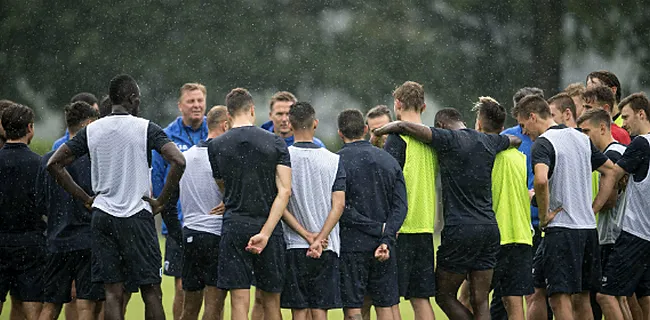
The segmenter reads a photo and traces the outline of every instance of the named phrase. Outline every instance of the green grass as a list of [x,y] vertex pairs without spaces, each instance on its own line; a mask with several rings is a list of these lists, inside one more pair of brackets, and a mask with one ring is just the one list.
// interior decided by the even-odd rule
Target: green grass
[[[172,309],[174,294],[174,280],[172,277],[164,276],[162,281],[163,297],[163,303],[167,319],[173,319]],[[139,293],[133,295],[127,308],[126,319],[141,319],[144,314],[144,306]],[[400,304],[401,315],[403,320],[414,319],[413,311],[408,301],[403,300]],[[329,319],[336,320],[344,320],[342,309],[337,309],[329,311]],[[435,303],[432,298],[432,303],[436,317],[436,319],[447,319],[447,318],[442,311]],[[230,319],[230,300],[228,295],[225,305],[225,319]],[[291,319],[291,315],[290,310],[282,309],[283,319]],[[251,307],[254,297],[254,290],[251,290]],[[161,240],[161,250],[164,250],[164,240]],[[372,318],[375,319],[374,310]],[[439,243],[439,239],[436,239],[436,243]]]
[[[162,284],[163,292],[163,303],[167,319],[173,319],[172,312],[172,308],[174,292],[174,283],[173,278],[165,276]],[[144,314],[144,306],[139,294],[134,294],[127,308],[126,319],[141,319]],[[410,305],[407,301],[402,301],[400,304],[401,315],[403,320],[414,319],[413,311]],[[342,310],[338,309],[329,311],[329,319],[336,320],[344,320]],[[434,311],[437,319],[448,319],[433,300],[431,301],[434,306]],[[230,319],[230,301],[228,296],[226,301],[225,310],[225,319]],[[283,319],[291,319],[291,315],[290,310],[282,309]],[[252,307],[253,295],[254,290],[251,290],[251,305]],[[374,310],[373,311],[373,319],[375,319]]]

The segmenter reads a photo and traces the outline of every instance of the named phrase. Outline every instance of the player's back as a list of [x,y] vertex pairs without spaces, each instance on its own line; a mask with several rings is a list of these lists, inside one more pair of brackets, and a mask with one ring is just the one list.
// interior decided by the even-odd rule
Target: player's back
[[529,195],[527,187],[527,177],[526,156],[515,148],[503,151],[497,154],[492,171],[492,192],[493,206],[499,227],[501,238],[501,245],[515,243],[532,245],[532,235],[530,231],[531,223],[530,206]]
[[186,169],[179,183],[180,191],[180,201],[184,214],[184,226],[193,230],[214,233],[219,235],[221,232],[222,216],[218,215],[211,215],[210,210],[215,207],[221,202],[223,197],[217,185],[212,176],[212,171],[208,158],[207,143],[201,142],[183,153],[186,159]]
[[210,142],[208,149],[211,164],[214,176],[223,179],[225,186],[224,202],[227,210],[224,215],[224,229],[231,222],[239,222],[258,230],[266,220],[273,202],[277,194],[276,178],[276,165],[283,165],[290,166],[289,157],[286,145],[283,139],[260,128],[251,126],[233,128]]
[[[90,247],[91,235],[91,214],[81,201],[75,199],[61,187],[47,171],[46,164],[56,151],[51,151],[43,156],[37,183],[38,187],[37,201],[47,215],[48,233],[48,247],[51,251],[84,249]],[[87,194],[92,195],[90,158],[86,155],[77,159],[66,168],[72,178]]]
[[[288,148],[291,156],[292,172],[292,194],[287,208],[305,228],[311,232],[320,232],[332,208],[332,196],[333,188],[339,172],[340,156],[329,151],[313,143],[299,142]],[[309,248],[308,243],[295,232],[285,225],[284,230],[285,241],[287,249],[298,248]],[[328,237],[329,244],[327,249],[339,254],[340,248],[339,228],[337,224]]]
[[150,205],[142,200],[142,196],[150,196],[150,153],[148,143],[148,135],[149,121],[144,119],[125,114],[115,114],[95,121],[86,127],[87,144],[92,166],[92,179],[93,191],[97,194],[93,206],[120,218],[130,216],[144,209],[151,211]]
[[36,185],[36,178],[40,165],[41,157],[30,150],[26,144],[18,143],[7,143],[0,150],[0,176],[2,179],[0,190],[0,234],[15,233],[19,233],[45,230],[45,224],[41,218],[41,212],[38,211],[35,205]]
[[[401,168],[395,159],[387,152],[373,146],[368,141],[358,141],[345,145],[338,153],[341,157],[346,173],[346,207],[351,206],[363,215],[374,218],[383,223],[391,210],[393,190],[397,178],[401,173]],[[344,226],[344,217],[340,223]]]

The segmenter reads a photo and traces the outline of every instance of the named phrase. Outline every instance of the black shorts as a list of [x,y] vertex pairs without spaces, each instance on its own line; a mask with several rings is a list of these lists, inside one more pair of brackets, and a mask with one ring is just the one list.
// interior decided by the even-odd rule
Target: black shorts
[[524,296],[534,293],[533,280],[531,272],[532,264],[532,246],[525,244],[507,244],[500,247],[498,255],[497,262],[494,272],[492,283],[495,295],[500,297],[513,296]]
[[399,295],[405,299],[414,298],[429,298],[435,296],[435,266],[433,234],[423,233],[421,234],[399,234],[397,241],[396,251],[398,271],[398,281]]
[[635,236],[623,230],[617,239],[607,265],[604,268],[603,272],[601,292],[608,295],[615,296],[630,296],[636,292],[637,298],[650,296],[650,241],[645,240]]
[[481,271],[493,269],[496,266],[497,256],[500,246],[500,234],[497,224],[493,225],[459,225],[445,226],[442,231],[441,238],[441,244],[438,249],[437,267],[445,271],[460,274],[467,274],[473,271]]
[[218,264],[218,276],[217,287],[225,290],[236,289],[249,289],[251,285],[255,284],[256,288],[266,292],[275,293],[280,293],[284,285],[284,264],[285,244],[282,235],[272,235],[269,239],[267,245],[260,255],[254,254],[245,250],[251,237],[256,234],[246,233],[226,232],[222,234],[219,251]]
[[91,275],[91,249],[73,251],[50,253],[44,275],[44,302],[59,304],[67,303],[71,301],[72,282],[75,281],[76,298],[84,300],[99,301],[104,299],[104,286],[100,283],[92,282]]
[[150,212],[143,210],[133,216],[125,218],[118,218],[97,209],[93,209],[92,222],[93,239],[92,252],[98,262],[97,272],[93,273],[92,278],[94,282],[109,283],[127,282],[130,287],[154,284],[160,284],[162,272],[161,267],[161,255],[153,217]]
[[391,251],[389,260],[380,263],[374,256],[374,252],[342,252],[340,265],[341,273],[341,297],[344,308],[361,308],[364,301],[364,296],[370,296],[372,303],[375,307],[391,307],[399,303],[398,280],[396,256]]
[[543,262],[546,248],[544,238],[541,238],[538,244],[537,249],[534,254],[532,262],[532,272],[533,284],[534,288],[546,289],[546,281],[544,275],[544,266]]
[[601,268],[604,273],[604,269],[608,262],[612,252],[614,248],[614,244],[607,244],[603,245],[600,245],[601,263]]
[[183,249],[177,242],[173,237],[167,236],[165,238],[165,250],[164,263],[163,274],[168,276],[172,276],[176,278],[181,278],[182,274],[183,266]]
[[7,247],[0,246],[0,302],[4,302],[6,298],[7,293],[11,291],[11,296],[19,300],[26,302],[42,302],[43,298],[43,274],[45,266],[47,253],[45,246]]
[[286,251],[285,255],[286,267],[286,276],[284,286],[281,297],[281,307],[293,309],[321,309],[328,310],[342,307],[341,300],[340,281],[339,258],[335,252],[329,251],[324,251],[319,259],[314,259],[306,256],[307,249],[291,249]]
[[546,285],[547,295],[550,296],[557,293],[574,294],[586,291],[599,291],[601,270],[600,261],[600,248],[598,240],[598,234],[596,229],[572,229],[556,227],[546,229],[544,241],[545,249],[543,257],[543,273]]
[[182,284],[185,291],[195,291],[202,290],[207,286],[217,287],[218,263],[219,244],[222,238],[212,233],[197,231],[185,228],[183,230],[183,239],[184,243],[183,254]]

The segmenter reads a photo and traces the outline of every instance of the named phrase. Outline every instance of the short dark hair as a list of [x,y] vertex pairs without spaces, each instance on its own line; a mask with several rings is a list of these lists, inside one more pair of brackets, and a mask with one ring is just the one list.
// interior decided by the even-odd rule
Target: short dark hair
[[115,104],[120,105],[127,101],[133,95],[139,97],[140,93],[137,83],[134,78],[127,74],[123,74],[115,77],[110,81],[109,94],[111,101]]
[[608,112],[603,109],[599,108],[591,109],[585,111],[576,121],[577,125],[580,125],[586,121],[588,121],[593,124],[605,123],[607,130],[610,130],[611,122],[611,116]]
[[350,139],[356,139],[360,138],[364,135],[364,131],[365,125],[363,115],[360,110],[354,109],[348,109],[341,112],[338,116],[338,129],[345,138]]
[[378,105],[370,109],[366,115],[366,123],[368,119],[374,119],[383,116],[387,116],[389,119],[389,121],[392,120],[392,115],[390,109],[385,105]]
[[575,104],[573,100],[570,95],[564,92],[561,92],[550,98],[546,101],[549,105],[554,104],[558,105],[560,111],[562,114],[565,110],[569,109],[573,117],[573,119],[577,119],[577,113]]
[[612,91],[609,87],[603,85],[599,85],[586,90],[583,96],[585,102],[591,103],[596,102],[601,105],[601,106],[605,104],[609,105],[609,112],[612,113],[615,103],[615,97]]
[[520,100],[529,95],[537,95],[543,98],[544,98],[544,93],[542,89],[534,87],[524,87],[520,89],[513,95],[513,107],[517,105],[518,104]]
[[463,122],[462,116],[458,110],[454,108],[444,108],[437,112],[434,118],[434,122],[436,126],[439,126],[439,124],[449,124],[457,122]]
[[251,95],[247,89],[241,88],[235,88],[230,91],[226,97],[225,101],[228,111],[231,116],[234,116],[244,111],[250,110],[253,105],[253,99]]
[[315,111],[312,105],[307,102],[297,102],[291,106],[289,113],[289,119],[292,127],[296,130],[306,129],[310,129],[313,127],[313,123],[315,119]]
[[407,81],[393,91],[393,97],[399,101],[403,106],[405,110],[413,110],[421,113],[423,107],[425,103],[424,90],[422,85],[416,82],[411,81]]
[[83,101],[78,101],[65,106],[65,115],[66,123],[69,131],[73,132],[77,132],[83,122],[89,119],[95,119],[99,117],[99,113],[89,104]]
[[650,120],[650,103],[647,96],[644,92],[639,92],[630,95],[625,98],[619,103],[620,109],[624,108],[625,106],[629,106],[635,112],[637,112],[642,109],[645,113],[648,120]]
[[72,97],[70,103],[74,103],[80,101],[86,102],[90,105],[98,104],[98,100],[96,96],[94,94],[86,92],[81,92]]
[[99,117],[102,118],[112,113],[112,109],[113,103],[108,95],[107,95],[105,96],[104,96],[99,104]]
[[226,106],[220,105],[218,105],[213,107],[208,111],[207,116],[207,121],[208,129],[211,130],[221,123],[222,121],[226,121],[228,118],[228,111]]
[[26,136],[28,132],[28,126],[34,123],[35,116],[33,110],[26,106],[18,104],[13,104],[2,111],[1,120],[2,126],[5,131],[5,136],[7,140],[13,140],[22,138]]
[[16,103],[14,102],[9,100],[3,99],[1,100],[0,101],[0,114],[1,114],[3,110],[12,105]]
[[594,78],[598,79],[606,86],[610,88],[615,87],[617,88],[615,97],[616,101],[620,101],[621,96],[622,92],[621,84],[619,80],[616,75],[609,71],[605,70],[596,71],[592,72],[587,76],[586,81],[590,79],[594,79]]
[[506,117],[507,117],[505,108],[499,104],[496,100],[491,97],[479,97],[479,101],[475,104],[472,110],[476,112],[479,119],[486,132],[491,133],[499,133],[502,129],[505,123]]
[[512,114],[514,118],[518,118],[520,116],[528,119],[532,113],[537,114],[540,118],[544,119],[548,119],[551,115],[550,108],[547,102],[539,95],[534,94],[526,96],[519,101],[512,110]]

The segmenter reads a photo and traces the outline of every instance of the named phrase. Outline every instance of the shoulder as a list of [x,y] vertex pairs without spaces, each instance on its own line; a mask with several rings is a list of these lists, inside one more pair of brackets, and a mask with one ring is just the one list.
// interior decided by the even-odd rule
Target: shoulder
[[517,126],[511,127],[506,129],[501,132],[501,134],[518,135],[522,133],[521,128],[518,124]]

